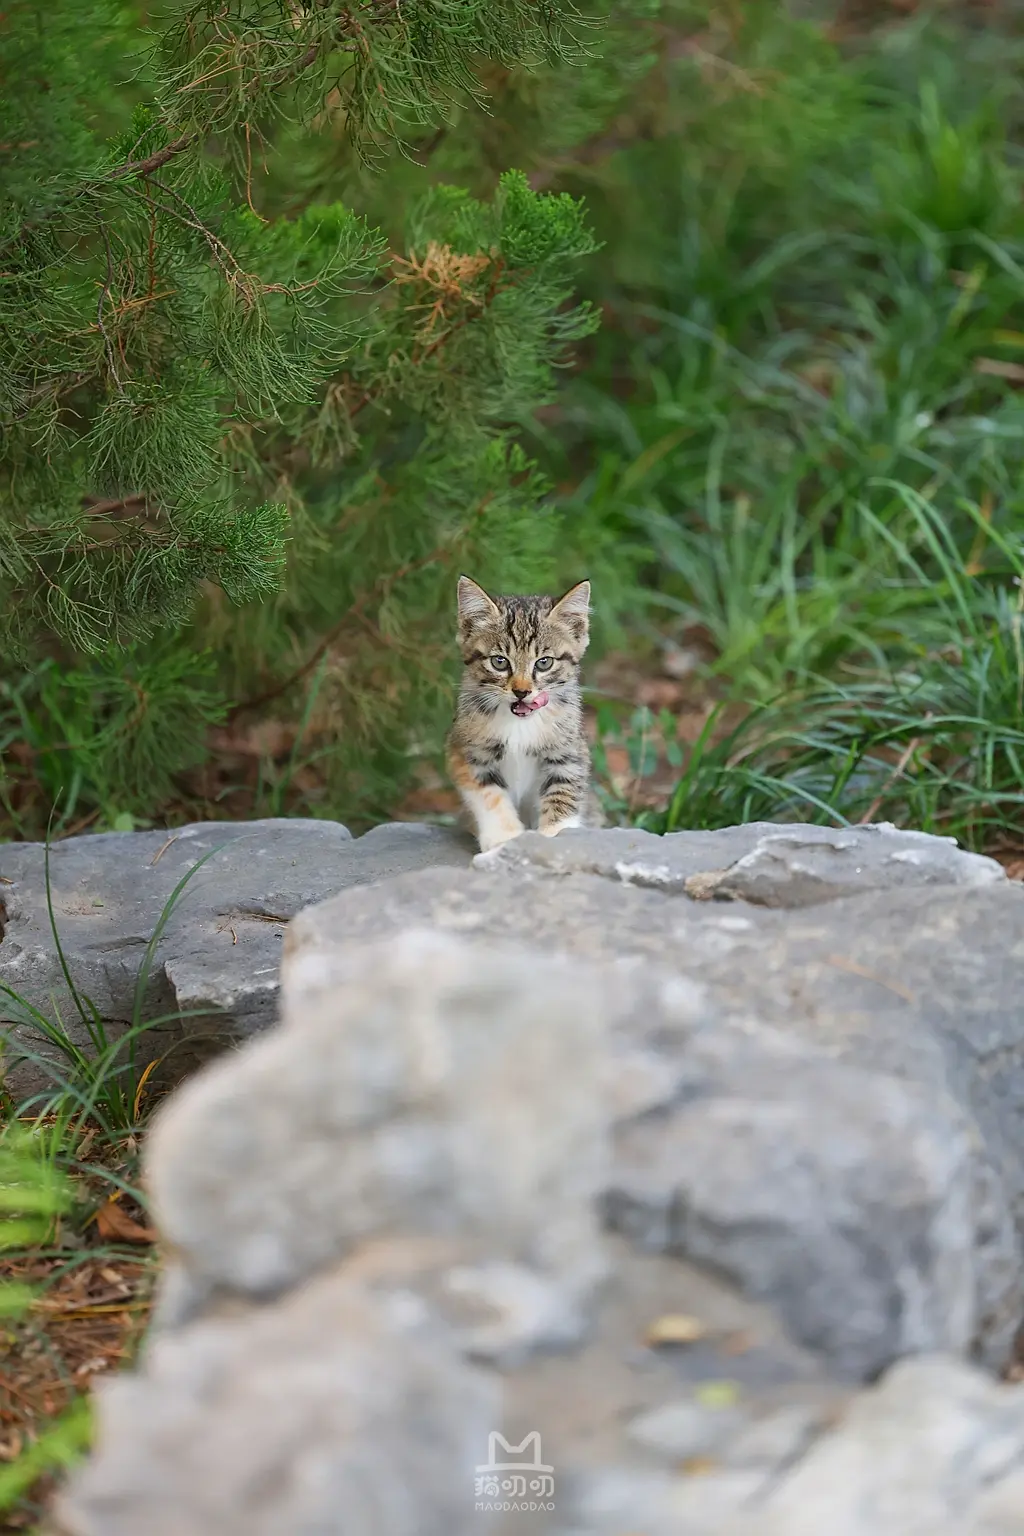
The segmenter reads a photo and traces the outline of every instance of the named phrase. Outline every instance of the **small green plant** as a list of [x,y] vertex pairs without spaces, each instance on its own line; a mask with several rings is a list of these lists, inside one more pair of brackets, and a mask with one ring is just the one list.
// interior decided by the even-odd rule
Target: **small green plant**
[[[147,988],[160,938],[191,881],[223,845],[210,849],[180,878],[167,900],[143,952],[135,984],[131,1022],[113,1037],[95,1003],[77,987],[66,957],[54,914],[49,868],[50,844],[47,840],[44,861],[45,880],[50,928],[64,979],[86,1035],[87,1045],[79,1045],[57,1013],[52,1018],[4,982],[0,982],[0,996],[4,996],[18,1034],[6,1033],[8,1069],[27,1062],[51,1079],[52,1088],[40,1091],[18,1109],[22,1115],[31,1110],[37,1117],[70,1114],[84,1123],[94,1119],[108,1138],[133,1134],[137,1127],[143,1090],[150,1075],[157,1070],[174,1046],[138,1069],[138,1041],[151,1030],[192,1017],[205,1017],[204,1011],[181,1011],[149,1018],[145,1010]],[[28,1032],[34,1033],[41,1045],[50,1046],[50,1052],[31,1047],[23,1037]]]
[[[53,1239],[59,1219],[73,1209],[74,1193],[70,1179],[56,1164],[53,1157],[54,1139],[50,1132],[41,1134],[16,1118],[0,1127],[0,1264],[30,1249],[40,1249]],[[79,1400],[60,1416],[10,1464],[0,1468],[0,1516],[13,1510],[40,1477],[66,1466],[86,1448],[88,1433],[88,1406]],[[0,1281],[0,1327],[9,1327],[15,1320],[25,1317],[41,1292],[41,1286],[6,1277]]]
[[0,1468],[0,1514],[13,1512],[41,1478],[70,1469],[87,1451],[91,1442],[92,1421],[90,1405],[86,1398],[80,1397],[51,1422],[36,1439],[21,1452],[14,1462]]
[[206,730],[223,719],[226,706],[213,678],[213,657],[184,652],[163,641],[122,652],[109,648],[78,666],[61,665],[49,658],[0,680],[0,805],[17,835],[30,835],[43,805],[60,804],[51,831],[60,835],[85,812],[102,830],[128,830],[144,821],[146,809],[174,794],[175,776],[201,762]]
[[[17,1120],[0,1127],[0,1249],[3,1253],[43,1243],[51,1233],[55,1219],[70,1208],[71,1192],[67,1181],[30,1128]],[[34,1294],[33,1288],[5,1279],[0,1285],[0,1316],[7,1317],[24,1312]]]
[[[44,868],[51,933],[70,998],[86,1037],[83,1044],[58,1015],[45,1012],[0,982],[7,1021],[7,1067],[31,1065],[46,1085],[19,1102],[6,1098],[0,1136],[0,1252],[7,1266],[37,1275],[35,1279],[9,1279],[0,1284],[0,1319],[18,1319],[18,1326],[45,1343],[33,1311],[51,1288],[67,1283],[76,1270],[95,1263],[124,1261],[117,1239],[124,1226],[104,1214],[124,1199],[143,1213],[146,1201],[137,1179],[138,1142],[143,1123],[147,1088],[174,1046],[156,1055],[139,1050],[149,1031],[195,1016],[185,1012],[151,1017],[146,1012],[147,990],[159,943],[170,918],[204,864],[220,850],[214,847],[187,870],[170,893],[144,950],[137,975],[130,1024],[114,1035],[90,997],[78,986],[65,954],[53,907],[48,840]],[[35,1434],[12,1463],[0,1469],[0,1514],[21,1507],[38,1479],[64,1469],[88,1447],[90,1428],[88,1403],[72,1380],[63,1384],[67,1405]]]
[[[678,722],[668,710],[655,712],[645,706],[624,710],[619,703],[609,700],[598,700],[595,711],[596,739],[591,750],[597,790],[606,812],[613,821],[636,819],[638,795],[662,766],[679,769],[684,761],[683,749],[677,738]],[[613,771],[611,757],[615,749],[625,754],[624,772]]]

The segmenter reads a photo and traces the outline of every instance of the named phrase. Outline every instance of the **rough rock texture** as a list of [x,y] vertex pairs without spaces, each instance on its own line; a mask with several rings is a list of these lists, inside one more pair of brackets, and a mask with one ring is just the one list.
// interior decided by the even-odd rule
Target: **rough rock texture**
[[[606,1012],[596,981],[571,964],[493,948],[480,955],[450,937],[413,932],[354,954],[309,955],[293,963],[282,1027],[238,1057],[221,1059],[158,1116],[151,1133],[149,1183],[155,1216],[174,1248],[181,1278],[172,1302],[175,1320],[217,1290],[257,1297],[272,1295],[372,1239],[418,1236],[468,1239],[488,1266],[476,1288],[508,1292],[508,1323],[475,1330],[504,1350],[517,1347],[513,1312],[524,1303],[555,1342],[580,1334],[575,1299],[590,1292],[603,1272],[596,1205],[607,1178]],[[464,1263],[456,1282],[468,1293],[473,1282]]]
[[[922,1356],[896,1364],[880,1383],[842,1405],[806,1394],[755,1415],[745,1406],[722,1409],[685,1399],[664,1409],[660,1417],[671,1433],[657,1437],[647,1465],[610,1464],[575,1478],[562,1532],[580,1536],[622,1536],[637,1530],[648,1536],[849,1536],[1010,1536],[1024,1527],[1024,1388],[1003,1386],[949,1356]],[[678,1448],[700,1444],[708,1454],[699,1466],[679,1461]]]
[[[171,832],[110,833],[66,839],[50,848],[50,882],[55,921],[76,988],[94,1003],[113,1036],[132,1019],[137,978],[142,958],[175,886],[209,854],[186,885],[158,943],[145,998],[144,1016],[191,1015],[161,1031],[158,1054],[180,1039],[172,1065],[180,1077],[193,1061],[209,1054],[209,1038],[240,1039],[274,1022],[282,935],[288,921],[304,907],[338,891],[429,866],[469,864],[473,846],[457,834],[422,825],[382,825],[357,840],[339,823],[299,819],[187,825]],[[59,964],[47,905],[42,844],[0,844],[0,980],[52,1019],[57,1014],[78,1044],[88,1040]],[[39,1044],[10,998],[0,993],[0,1024],[14,1022],[35,1049]],[[32,1087],[33,1077],[22,1068],[18,1081]]]
[[[722,1536],[818,1536],[826,1528],[832,1536],[857,1536],[870,1530],[876,1536],[956,1536],[967,1531],[991,1533],[1019,1531],[1024,1520],[1024,1391],[994,1383],[956,1360],[922,1357],[894,1367],[880,1385],[853,1402],[842,1422],[810,1449],[810,1453],[759,1500],[757,1511],[737,1520]],[[846,1494],[842,1504],[835,1497],[839,1488]]]
[[[570,845],[528,834],[472,871],[434,871],[394,880],[354,900],[344,894],[301,915],[288,931],[285,958],[327,949],[338,932],[352,945],[424,923],[483,942],[514,939],[571,952],[593,964],[613,960],[634,1000],[615,1030],[619,1091],[637,1098],[620,1106],[607,1208],[610,1222],[645,1244],[720,1266],[753,1293],[776,1304],[798,1335],[852,1375],[868,1376],[907,1349],[959,1349],[971,1341],[990,1364],[1004,1360],[1024,1305],[1019,1229],[1024,1227],[1024,890],[1000,878],[967,892],[950,885],[865,893],[794,912],[666,897],[653,886],[659,866],[644,864],[637,834],[580,834],[584,852],[630,838],[630,885],[589,873],[551,873],[552,852],[571,862]],[[643,997],[657,969],[679,972],[669,989],[688,998],[693,1027],[672,1032]]]
[[1005,874],[993,860],[958,849],[955,840],[895,829],[889,824],[840,829],[808,825],[780,826],[768,823],[753,823],[715,831],[675,833],[662,838],[642,831],[622,829],[578,832],[572,839],[543,839],[536,833],[476,857],[480,866],[527,867],[560,874],[593,874],[693,898],[741,899],[770,907],[803,907],[868,890],[941,885],[984,886],[1004,882]]
[[341,1530],[385,1536],[451,1536],[467,1529],[465,1468],[476,1459],[500,1410],[498,1382],[461,1360],[422,1303],[402,1292],[381,1295],[344,1277],[330,1275],[294,1292],[274,1308],[257,1308],[207,1320],[152,1346],[145,1373],[109,1381],[99,1396],[99,1436],[109,1452],[84,1470],[76,1489],[72,1527],[85,1536],[290,1536]]
[[1024,1388],[998,1385],[967,1360],[1003,1365],[1024,1311],[1021,1246],[1024,1217],[1024,893],[993,866],[941,841],[885,831],[752,827],[659,840],[627,832],[526,836],[467,867],[425,868],[342,893],[294,919],[283,944],[281,1026],[207,1068],[163,1107],[151,1133],[146,1177],[170,1254],[154,1334],[137,1378],[106,1387],[98,1452],[61,1504],[62,1532],[387,1536],[407,1530],[597,1536],[925,1536],[1000,1536],[1024,1526]]

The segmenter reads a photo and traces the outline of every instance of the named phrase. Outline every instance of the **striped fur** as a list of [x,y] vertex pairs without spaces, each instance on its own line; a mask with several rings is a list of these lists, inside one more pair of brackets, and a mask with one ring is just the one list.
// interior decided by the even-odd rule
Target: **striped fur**
[[474,824],[482,852],[499,845],[531,827],[550,837],[565,828],[600,820],[589,789],[590,759],[583,727],[579,666],[588,642],[589,582],[580,582],[556,601],[546,596],[491,596],[464,575],[458,583],[458,640],[465,668],[454,723],[448,739],[448,769]]

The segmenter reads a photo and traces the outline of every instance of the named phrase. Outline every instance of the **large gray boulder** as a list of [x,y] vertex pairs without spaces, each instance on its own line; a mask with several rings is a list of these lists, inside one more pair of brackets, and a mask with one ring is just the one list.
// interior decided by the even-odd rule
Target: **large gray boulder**
[[[751,1292],[778,1306],[799,1338],[826,1353],[841,1371],[866,1378],[909,1349],[973,1347],[991,1365],[1005,1359],[1024,1308],[1020,1231],[1024,1224],[1024,1008],[1024,893],[987,860],[966,864],[970,887],[922,882],[782,911],[751,904],[667,897],[653,885],[669,859],[682,863],[683,849],[614,832],[581,834],[579,852],[529,833],[469,871],[434,871],[396,879],[357,900],[345,894],[299,915],[285,939],[285,973],[292,957],[379,938],[421,923],[484,943],[513,940],[615,968],[628,978],[626,1007],[614,1029],[619,1087],[639,1085],[616,1118],[614,1163],[605,1198],[607,1220],[642,1244],[717,1265]],[[697,1024],[671,1031],[645,994],[658,970],[672,972]],[[612,847],[600,874],[575,871],[603,845]]]
[[[174,1280],[164,1299],[164,1319],[180,1321],[216,1294],[269,1298],[368,1242],[409,1238],[460,1239],[458,1274],[444,1283],[486,1295],[487,1324],[469,1329],[476,1350],[503,1356],[544,1339],[563,1343],[583,1332],[579,1306],[604,1274],[597,1205],[607,1179],[607,1012],[597,979],[568,963],[495,946],[482,954],[446,936],[413,930],[351,954],[336,949],[292,961],[281,1027],[239,1056],[219,1061],[157,1116],[150,1138],[148,1182],[156,1218],[175,1251]],[[524,1304],[539,1335],[519,1338],[515,1308]],[[473,1278],[468,1267],[471,1252],[483,1267]]]
[[[471,862],[468,854],[345,890],[293,917],[282,942],[280,1024],[202,1071],[157,1112],[145,1174],[168,1251],[154,1333],[136,1377],[103,1389],[97,1454],[60,1505],[67,1536],[186,1530],[193,1536],[252,1529],[262,1536],[399,1536],[408,1529],[543,1531],[555,1536],[801,1536],[826,1525],[845,1536],[996,1536],[1024,1524],[1024,1388],[997,1385],[980,1368],[1006,1365],[1024,1309],[1024,1009],[1024,893],[994,864],[939,840],[885,830],[752,827],[655,839],[631,831],[527,836]],[[365,1329],[373,1393],[346,1364],[352,1328]],[[436,1423],[437,1474],[422,1452]]]

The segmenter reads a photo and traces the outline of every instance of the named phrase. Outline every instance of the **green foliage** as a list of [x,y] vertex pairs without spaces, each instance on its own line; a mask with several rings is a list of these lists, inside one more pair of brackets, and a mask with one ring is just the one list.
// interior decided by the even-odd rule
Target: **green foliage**
[[[205,730],[223,718],[226,707],[215,679],[215,659],[176,644],[171,639],[121,652],[111,647],[77,666],[59,666],[50,659],[0,684],[0,801],[15,828],[23,823],[14,786],[29,773],[45,805],[58,807],[56,833],[72,825],[84,805],[99,808],[105,824],[116,829],[126,816],[128,828],[145,817],[147,810],[173,792],[173,773],[203,761]],[[22,754],[20,766],[10,754],[13,746]]]
[[[61,85],[61,132],[9,199],[21,267],[3,265],[0,305],[17,309],[11,379],[29,413],[10,435],[0,493],[0,620],[32,660],[0,700],[8,823],[24,835],[60,791],[79,819],[208,814],[226,804],[373,819],[387,813],[418,763],[435,760],[451,699],[451,580],[464,567],[499,586],[543,587],[589,574],[599,597],[599,645],[624,613],[646,640],[696,631],[714,656],[710,682],[730,704],[756,710],[738,751],[771,750],[760,784],[780,775],[790,719],[842,718],[864,746],[864,771],[832,780],[831,746],[805,784],[822,807],[857,817],[871,806],[888,750],[868,729],[873,705],[988,722],[982,756],[935,742],[928,805],[901,804],[918,748],[885,801],[895,812],[1008,831],[1013,820],[1015,562],[1021,529],[1024,223],[1019,27],[998,8],[984,28],[927,16],[844,41],[776,6],[713,7],[704,0],[603,0],[581,19],[567,7],[406,5],[363,13],[331,6],[166,4],[145,37],[129,15],[86,7],[83,85],[66,59],[72,8],[58,4],[47,40]],[[272,725],[285,744],[247,782],[188,774],[211,722],[238,743]],[[23,0],[11,11],[25,57],[37,9]],[[33,85],[19,82],[5,112],[31,117]],[[700,749],[707,776],[725,764],[714,732]],[[153,711],[133,712],[129,675],[141,679]],[[655,719],[649,726],[666,756],[672,733]],[[981,675],[986,689],[938,708]],[[131,645],[120,683],[112,646]]]
[[619,530],[644,567],[648,633],[696,634],[714,654],[709,679],[731,709],[755,707],[750,719],[722,740],[722,719],[687,757],[682,781],[666,816],[645,816],[650,826],[721,825],[752,815],[857,820],[866,813],[961,835],[973,845],[1020,834],[1020,606],[1024,416],[1018,391],[1024,335],[1024,223],[1019,145],[1020,45],[1015,37],[919,23],[864,39],[848,54],[817,29],[769,7],[750,7],[729,23],[710,11],[696,47],[676,63],[653,141],[627,144],[586,172],[588,207],[606,250],[583,286],[604,301],[608,321],[542,444],[555,479],[572,483],[562,515]]
[[[581,261],[595,249],[575,199],[536,192],[503,162],[476,197],[424,174],[387,203],[384,235],[357,207],[379,216],[366,167],[406,169],[422,136],[486,114],[487,78],[578,79],[592,29],[569,5],[483,0],[442,10],[425,0],[385,8],[164,0],[145,31],[134,14],[99,0],[18,0],[4,11],[0,167],[0,646],[25,669],[7,688],[46,790],[103,817],[152,812],[188,768],[220,698],[271,694],[282,711],[323,655],[329,663],[315,738],[346,720],[346,743],[331,766],[329,793],[358,807],[371,757],[408,765],[409,740],[436,731],[453,566],[472,562],[485,536],[528,586],[556,579],[548,489],[514,440],[515,425],[553,394],[555,373],[596,318],[570,299]],[[204,657],[213,642],[222,652],[215,685]],[[383,660],[378,636],[394,633],[394,653]],[[409,666],[428,633],[431,657]],[[385,696],[377,722],[366,689]],[[30,161],[8,151],[31,140]],[[601,55],[608,89],[617,70]],[[132,713],[132,689],[148,703]]]
[[40,1436],[13,1461],[0,1469],[0,1513],[14,1510],[37,1481],[44,1475],[64,1470],[74,1465],[88,1449],[91,1439],[92,1414],[88,1399],[78,1398],[59,1416],[51,1422]]
[[[694,749],[666,812],[645,817],[648,828],[667,832],[687,825],[722,826],[747,818],[839,822],[883,819],[933,832],[955,835],[969,847],[982,848],[1018,837],[1024,816],[1024,566],[1021,544],[1003,541],[978,509],[972,509],[978,539],[970,566],[966,567],[944,518],[930,502],[904,489],[901,493],[909,518],[907,528],[933,557],[938,574],[929,575],[906,537],[896,542],[891,529],[876,529],[908,569],[908,590],[920,598],[913,625],[889,638],[886,669],[810,682],[781,698],[767,701],[724,738],[712,742],[710,730]],[[1005,583],[977,574],[983,555],[992,553],[1011,579]]]
[[[384,278],[382,242],[355,215],[338,205],[267,223],[236,201],[230,155],[276,112],[304,121],[322,105],[327,80],[341,90],[347,126],[360,131],[423,116],[441,87],[468,83],[467,62],[482,47],[518,58],[557,43],[555,13],[541,26],[530,6],[463,6],[429,43],[434,7],[411,4],[371,28],[376,54],[356,21],[322,6],[301,7],[293,19],[275,5],[179,8],[161,42],[153,103],[137,107],[130,125],[107,146],[89,132],[92,101],[58,83],[69,136],[77,145],[73,166],[65,164],[62,136],[46,139],[51,161],[37,164],[30,183],[13,176],[3,186],[4,422],[4,613],[8,640],[27,639],[39,624],[85,650],[181,619],[200,580],[214,580],[238,599],[263,591],[281,551],[281,519],[263,515],[235,528],[242,501],[237,464],[224,445],[225,427],[309,405],[365,331],[355,293]],[[546,220],[525,188],[508,188],[499,225],[513,269],[541,227],[550,233],[546,257],[563,263],[585,248],[564,211]],[[67,76],[71,43],[70,11],[86,29],[85,54],[102,54],[110,19],[102,7],[59,7],[45,30]],[[10,137],[30,131],[42,111],[35,97],[49,85],[26,68],[8,102]],[[39,8],[25,2],[4,17],[14,61],[31,53],[42,26]],[[401,331],[397,306],[385,325],[369,325],[377,344]],[[221,168],[205,147],[214,131],[230,139]],[[455,220],[453,233],[472,239],[474,219]],[[402,373],[383,381],[389,394],[402,392]]]
[[[0,1253],[43,1243],[51,1233],[55,1218],[69,1209],[71,1202],[67,1181],[46,1156],[40,1156],[39,1138],[16,1121],[0,1128]],[[6,1280],[0,1283],[0,1316],[11,1316],[23,1311],[33,1298],[31,1289],[17,1282]]]
[[[0,1257],[8,1261],[52,1241],[58,1219],[67,1214],[74,1204],[71,1182],[52,1157],[53,1136],[16,1120],[0,1127]],[[77,1459],[87,1444],[88,1414],[80,1402],[66,1415],[59,1417],[34,1444],[25,1447],[12,1463],[0,1468],[0,1514],[12,1511],[42,1474],[64,1467]],[[0,1329],[26,1316],[39,1294],[39,1286],[7,1279],[0,1283]]]

